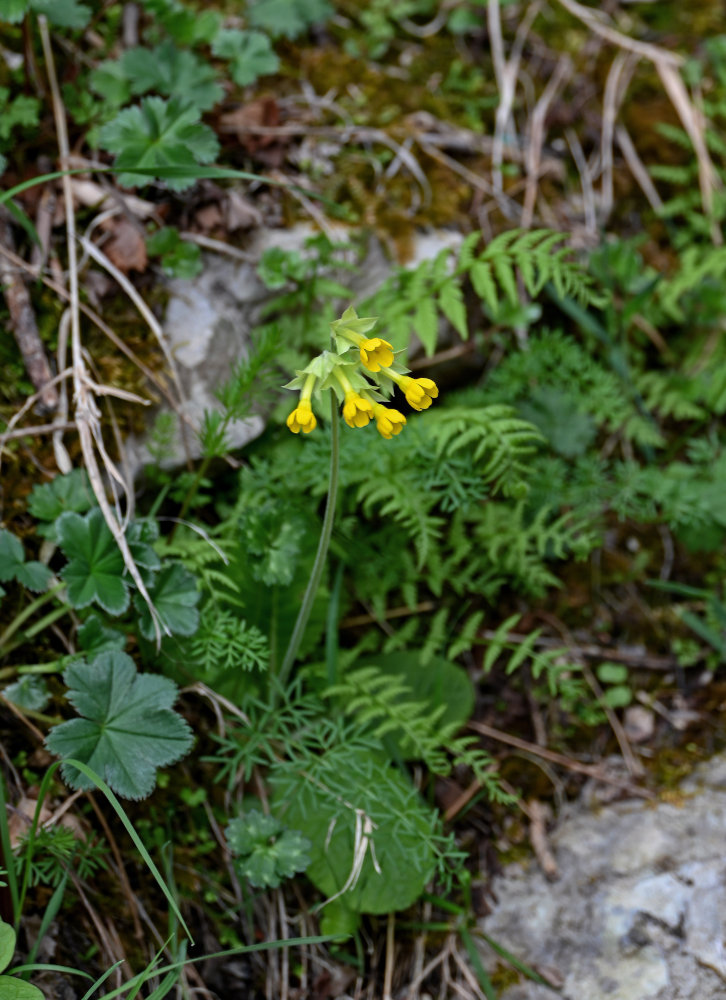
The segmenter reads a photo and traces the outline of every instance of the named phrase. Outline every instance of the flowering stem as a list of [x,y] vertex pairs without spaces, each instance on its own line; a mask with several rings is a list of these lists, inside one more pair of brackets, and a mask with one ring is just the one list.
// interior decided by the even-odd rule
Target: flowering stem
[[329,484],[327,499],[322,528],[314,563],[289,644],[278,674],[276,689],[284,689],[299,649],[322,575],[331,537],[335,514],[338,484],[339,448],[339,431],[336,393],[331,391],[331,450]]

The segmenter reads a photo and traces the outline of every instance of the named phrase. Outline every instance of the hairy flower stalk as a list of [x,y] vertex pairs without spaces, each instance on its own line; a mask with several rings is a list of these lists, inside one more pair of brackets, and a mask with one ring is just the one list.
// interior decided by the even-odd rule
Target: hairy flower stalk
[[338,485],[339,453],[339,434],[337,408],[335,395],[331,393],[331,451],[328,494],[319,543],[311,573],[284,659],[281,665],[277,678],[278,683],[271,686],[271,697],[274,703],[279,692],[284,690],[301,643],[324,568],[334,523]]
[[314,430],[317,425],[317,421],[312,411],[311,397],[316,379],[315,375],[309,374],[300,393],[298,405],[288,417],[286,422],[289,429],[296,434],[301,430],[306,434]]

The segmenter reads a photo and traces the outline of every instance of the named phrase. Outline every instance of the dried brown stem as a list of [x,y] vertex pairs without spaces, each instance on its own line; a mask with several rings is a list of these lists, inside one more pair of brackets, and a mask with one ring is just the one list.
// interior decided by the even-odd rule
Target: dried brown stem
[[[6,255],[0,254],[0,277],[15,339],[32,385],[39,393],[36,412],[43,415],[54,413],[58,405],[58,392],[56,386],[51,384],[52,373],[38,329],[28,290],[18,270],[12,267]],[[15,252],[15,243],[11,225],[5,211],[0,210],[0,246],[11,252]]]

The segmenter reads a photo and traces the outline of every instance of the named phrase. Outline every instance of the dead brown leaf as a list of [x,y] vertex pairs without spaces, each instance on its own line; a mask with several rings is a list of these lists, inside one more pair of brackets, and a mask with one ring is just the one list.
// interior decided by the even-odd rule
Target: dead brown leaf
[[103,245],[104,252],[113,265],[126,275],[132,270],[143,272],[146,268],[148,262],[145,239],[141,231],[134,224],[124,217],[118,216],[105,221],[102,228],[111,235]]

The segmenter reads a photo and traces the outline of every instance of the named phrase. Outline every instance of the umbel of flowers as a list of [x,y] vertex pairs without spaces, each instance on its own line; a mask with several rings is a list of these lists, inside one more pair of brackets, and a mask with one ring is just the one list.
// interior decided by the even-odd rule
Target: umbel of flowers
[[359,317],[351,306],[331,326],[334,349],[323,351],[306,368],[296,372],[296,376],[285,388],[300,390],[298,404],[287,419],[287,425],[293,433],[310,433],[318,424],[313,409],[313,400],[327,390],[333,391],[342,405],[343,418],[350,427],[365,427],[372,419],[383,438],[390,439],[400,432],[407,418],[397,410],[385,405],[392,395],[396,385],[402,390],[409,405],[419,411],[426,409],[438,395],[438,388],[433,380],[426,378],[415,379],[409,376],[406,369],[396,364],[392,345],[382,338],[370,336],[377,322],[375,317]]

